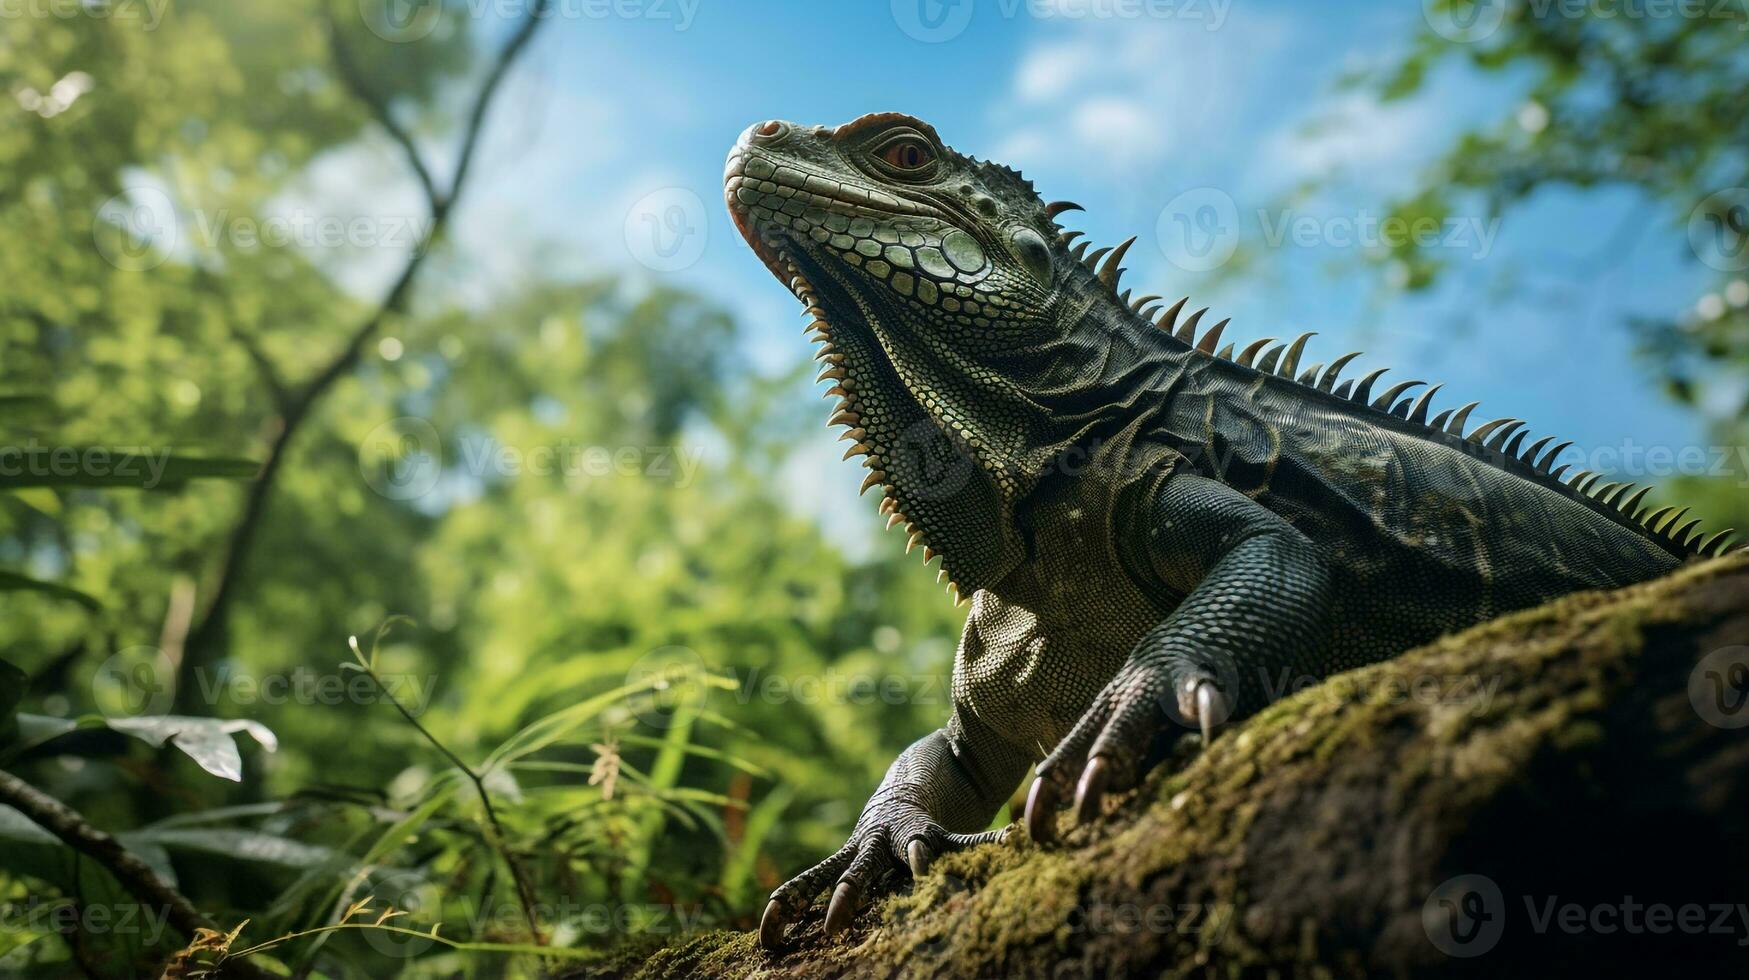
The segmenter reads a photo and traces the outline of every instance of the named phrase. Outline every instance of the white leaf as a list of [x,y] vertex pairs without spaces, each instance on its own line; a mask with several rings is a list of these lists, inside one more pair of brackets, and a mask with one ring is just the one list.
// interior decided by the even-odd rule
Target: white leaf
[[205,770],[224,779],[241,781],[242,760],[232,735],[238,731],[246,732],[270,752],[277,749],[277,737],[265,726],[252,720],[229,720],[168,715],[109,719],[108,726],[159,747],[168,741],[186,754]]

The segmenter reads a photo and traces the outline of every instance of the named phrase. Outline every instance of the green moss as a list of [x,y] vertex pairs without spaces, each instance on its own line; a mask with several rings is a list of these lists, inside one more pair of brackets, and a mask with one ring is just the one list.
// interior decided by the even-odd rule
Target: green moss
[[[1583,594],[1496,620],[1379,664],[1353,671],[1275,704],[1226,734],[1174,772],[1157,772],[1096,827],[1065,829],[1063,847],[1041,850],[1017,831],[1004,843],[944,857],[913,891],[881,901],[835,942],[821,937],[818,906],[793,931],[794,950],[776,955],[757,950],[750,935],[720,933],[692,938],[644,962],[639,976],[1208,975],[1271,971],[1327,976],[1446,965],[1420,931],[1420,904],[1432,886],[1450,875],[1449,855],[1520,833],[1514,808],[1572,772],[1603,772],[1623,750],[1657,758],[1658,746],[1612,738],[1623,724],[1638,724],[1650,697],[1683,698],[1686,673],[1698,655],[1689,638],[1716,634],[1723,621],[1749,628],[1749,560],[1738,557],[1685,568],[1663,580],[1609,594]],[[1418,678],[1468,678],[1472,686],[1447,698],[1414,697]],[[1687,751],[1720,733],[1701,726],[1677,734]]]

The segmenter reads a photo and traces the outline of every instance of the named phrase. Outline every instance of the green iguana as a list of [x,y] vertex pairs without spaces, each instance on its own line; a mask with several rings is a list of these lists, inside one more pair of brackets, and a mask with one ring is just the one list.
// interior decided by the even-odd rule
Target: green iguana
[[890,870],[922,874],[934,855],[996,838],[986,827],[1036,762],[1024,820],[1034,838],[1048,842],[1071,791],[1078,820],[1097,817],[1104,792],[1131,785],[1179,732],[1212,730],[1311,680],[1388,657],[1448,632],[1576,590],[1622,586],[1664,574],[1689,557],[1725,551],[1729,531],[1704,537],[1682,509],[1645,506],[1646,490],[1554,464],[1571,443],[1529,442],[1522,421],[1504,417],[1466,429],[1475,403],[1429,415],[1437,387],[1413,380],[1382,386],[1379,371],[1340,381],[1354,354],[1302,367],[1307,338],[1221,345],[1226,320],[1201,329],[1204,311],[1117,291],[1128,242],[1092,251],[1055,223],[1074,203],[1045,203],[1017,171],[955,153],[920,119],[884,112],[832,129],[769,120],[746,129],[727,159],[725,197],[736,225],[766,265],[806,306],[842,424],[889,513],[971,606],[953,667],[951,718],[897,758],[842,849],[774,891],[760,926],[760,943],[772,948],[815,895],[835,882],[824,930],[836,934]]

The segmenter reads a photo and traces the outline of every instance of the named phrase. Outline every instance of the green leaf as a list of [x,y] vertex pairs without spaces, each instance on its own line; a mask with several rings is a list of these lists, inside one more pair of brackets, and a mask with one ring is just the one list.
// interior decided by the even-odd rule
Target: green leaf
[[67,487],[145,489],[173,489],[196,479],[253,479],[261,467],[255,461],[233,458],[205,458],[177,456],[146,450],[62,446],[44,447],[25,453],[14,451],[0,457],[0,492],[35,487]]
[[301,868],[327,860],[332,854],[331,849],[274,835],[248,830],[229,828],[180,829],[149,828],[131,835],[134,839],[159,845],[170,851],[204,853],[243,861]]
[[747,891],[763,841],[775,828],[794,796],[794,789],[786,784],[774,789],[748,812],[743,828],[742,836],[725,863],[721,877],[721,884],[725,897],[732,906],[740,907],[750,899]]
[[[80,722],[60,717],[20,712],[16,716],[20,739],[27,742],[40,742],[71,732],[82,726]],[[93,725],[83,727],[99,727]]]
[[146,831],[181,829],[242,819],[274,816],[286,810],[288,804],[278,801],[265,802],[212,808],[171,815],[147,825]]
[[0,592],[27,591],[38,592],[56,598],[76,603],[94,612],[100,611],[102,607],[99,601],[86,593],[58,584],[33,579],[17,573],[0,570]]
[[[712,748],[692,743],[688,743],[678,748],[686,754],[722,762],[734,768],[758,777],[767,777],[771,774],[767,769],[745,758]],[[661,746],[665,744],[664,740],[634,733],[627,733],[617,736],[621,744],[652,746]]]
[[63,508],[59,497],[53,489],[44,487],[16,490],[11,494],[14,500],[47,517],[59,517]]
[[48,399],[39,395],[0,395],[0,414],[8,414],[23,411],[33,411],[48,407],[50,403]]
[[[424,803],[393,824],[378,838],[358,861],[358,865],[367,867],[379,864],[391,853],[405,844],[443,807],[449,803],[457,784],[451,780],[441,785]],[[327,901],[320,907],[329,910],[324,922],[329,923],[336,921],[345,904],[352,901],[365,876],[355,875],[343,880],[331,890]],[[310,962],[332,933],[325,933],[317,938],[305,948],[298,963]]]
[[[651,767],[649,785],[656,795],[665,799],[665,794],[676,788],[702,698],[696,688],[682,687],[673,711],[667,717],[668,729],[664,735],[661,746]],[[649,865],[652,850],[663,829],[662,810],[653,810],[640,818],[626,845],[627,859],[623,877],[629,887],[635,888],[643,880]]]
[[653,690],[667,681],[662,677],[649,677],[642,681],[617,687],[545,716],[526,726],[501,744],[487,759],[481,770],[486,772],[551,745],[598,717],[602,711],[631,695]]
[[229,720],[168,715],[109,719],[108,727],[133,736],[157,747],[169,742],[181,750],[208,772],[228,780],[241,781],[242,767],[241,755],[231,735],[240,731],[246,732],[270,752],[277,749],[278,740],[266,726],[250,720]]

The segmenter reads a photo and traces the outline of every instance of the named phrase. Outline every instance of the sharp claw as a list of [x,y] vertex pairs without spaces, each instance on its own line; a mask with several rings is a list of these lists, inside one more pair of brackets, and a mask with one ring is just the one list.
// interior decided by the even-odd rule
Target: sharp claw
[[849,923],[855,912],[860,889],[853,881],[843,881],[838,884],[831,899],[827,910],[824,927],[826,935],[830,937],[842,931]]
[[1225,719],[1227,712],[1225,700],[1213,683],[1205,681],[1198,684],[1194,691],[1194,701],[1202,742],[1205,748],[1209,744],[1214,728]]
[[1103,756],[1095,756],[1088,764],[1078,783],[1075,801],[1077,823],[1086,823],[1092,821],[1099,815],[1100,805],[1109,780],[1110,771]]
[[1025,812],[1026,824],[1030,835],[1035,842],[1042,844],[1051,842],[1055,836],[1054,814],[1057,802],[1057,792],[1054,785],[1041,776],[1036,778],[1029,792]]
[[776,950],[783,940],[786,924],[781,903],[776,900],[771,900],[766,907],[759,926],[758,939],[760,946],[768,950]]
[[927,846],[922,839],[912,839],[907,848],[908,863],[914,878],[922,878],[927,872],[931,859],[931,854]]

